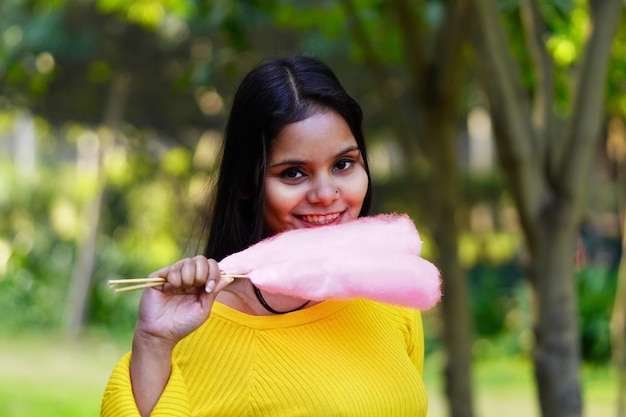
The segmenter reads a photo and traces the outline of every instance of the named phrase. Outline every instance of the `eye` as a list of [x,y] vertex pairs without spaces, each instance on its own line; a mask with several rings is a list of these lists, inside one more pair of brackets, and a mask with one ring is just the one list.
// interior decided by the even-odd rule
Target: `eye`
[[289,168],[281,172],[280,176],[283,178],[287,179],[294,180],[302,178],[304,174],[301,169],[293,167],[294,168]]
[[352,159],[344,158],[336,162],[334,169],[337,171],[342,171],[346,170],[350,168],[354,162]]

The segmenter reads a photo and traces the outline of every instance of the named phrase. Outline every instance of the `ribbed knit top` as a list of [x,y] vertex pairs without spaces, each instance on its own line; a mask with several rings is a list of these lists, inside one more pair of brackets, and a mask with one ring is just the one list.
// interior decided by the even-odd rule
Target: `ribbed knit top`
[[[299,311],[277,316],[251,316],[218,303],[214,304],[210,318],[200,328],[178,343],[173,353],[170,379],[151,416],[283,417],[312,416],[425,417],[427,409],[427,399],[422,377],[424,346],[420,311],[390,306],[362,299],[351,301],[327,301]],[[113,371],[104,394],[101,411],[103,417],[139,417],[133,396],[129,372],[130,352],[120,360]]]

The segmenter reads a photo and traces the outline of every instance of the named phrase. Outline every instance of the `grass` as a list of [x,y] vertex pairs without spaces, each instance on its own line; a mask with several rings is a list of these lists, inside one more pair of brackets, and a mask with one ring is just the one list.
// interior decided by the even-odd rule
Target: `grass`
[[[534,380],[532,364],[528,358],[520,357],[501,357],[477,361],[473,366],[473,383],[475,415],[482,417],[540,417],[540,413]],[[596,367],[584,366],[581,376],[583,387],[584,417],[609,417],[615,415],[616,404],[615,379],[613,371],[606,367]],[[425,381],[429,394],[429,410],[428,417],[444,417],[448,416],[443,390],[443,384],[441,372],[443,362],[440,356],[433,355],[427,359],[425,366]]]
[[[113,366],[130,345],[130,336],[121,342],[104,337],[92,337],[76,342],[53,335],[13,335],[1,334],[0,339],[0,417],[44,417],[54,416],[73,417],[98,416],[101,396]],[[474,366],[474,390],[476,415],[482,417],[539,417],[532,376],[532,367],[529,361],[523,358],[500,358],[478,361]],[[605,367],[593,368],[588,367],[583,370],[585,417],[614,416],[615,381],[614,374]],[[433,354],[427,358],[425,366],[425,381],[429,394],[429,417],[447,417],[447,408],[443,394],[441,374],[442,364],[441,355]]]
[[54,416],[73,417],[98,416],[101,396],[111,370],[123,352],[121,345],[97,339],[82,340],[76,343],[52,335],[22,336],[11,336],[4,334],[0,339],[0,416],[11,417],[25,416],[34,417]]

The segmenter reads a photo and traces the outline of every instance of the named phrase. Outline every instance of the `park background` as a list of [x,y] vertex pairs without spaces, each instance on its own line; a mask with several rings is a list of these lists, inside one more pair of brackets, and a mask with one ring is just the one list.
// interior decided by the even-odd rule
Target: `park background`
[[209,195],[223,128],[234,89],[244,73],[265,57],[297,53],[311,54],[328,62],[350,93],[362,104],[375,192],[374,212],[407,212],[414,219],[425,243],[423,256],[441,266],[444,282],[444,301],[424,314],[426,338],[426,383],[430,398],[429,416],[584,416],[593,417],[624,416],[624,276],[621,272],[626,156],[626,30],[623,1],[537,0],[410,1],[160,0],[4,0],[0,5],[0,416],[97,416],[102,391],[113,365],[130,346],[139,294],[113,294],[107,279],[137,277],[197,251],[196,218],[203,199]]

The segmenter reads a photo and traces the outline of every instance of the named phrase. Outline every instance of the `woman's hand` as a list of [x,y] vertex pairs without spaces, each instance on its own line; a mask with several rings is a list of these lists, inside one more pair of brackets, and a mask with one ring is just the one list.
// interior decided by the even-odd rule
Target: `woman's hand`
[[148,276],[153,277],[162,277],[168,281],[161,287],[151,288],[144,291],[140,304],[137,325],[135,331],[135,337],[155,338],[166,344],[173,345],[196,329],[208,318],[217,293],[232,282],[232,278],[221,276],[217,261],[201,256],[183,259],[171,265],[158,270]]
[[161,287],[145,289],[141,299],[137,323],[134,336],[130,370],[133,392],[138,409],[142,416],[149,416],[168,382],[171,370],[171,354],[176,343],[196,329],[208,318],[217,293],[231,283],[234,279],[221,276],[217,261],[201,256],[181,260],[172,265],[153,272],[150,277],[163,277],[168,281]]

